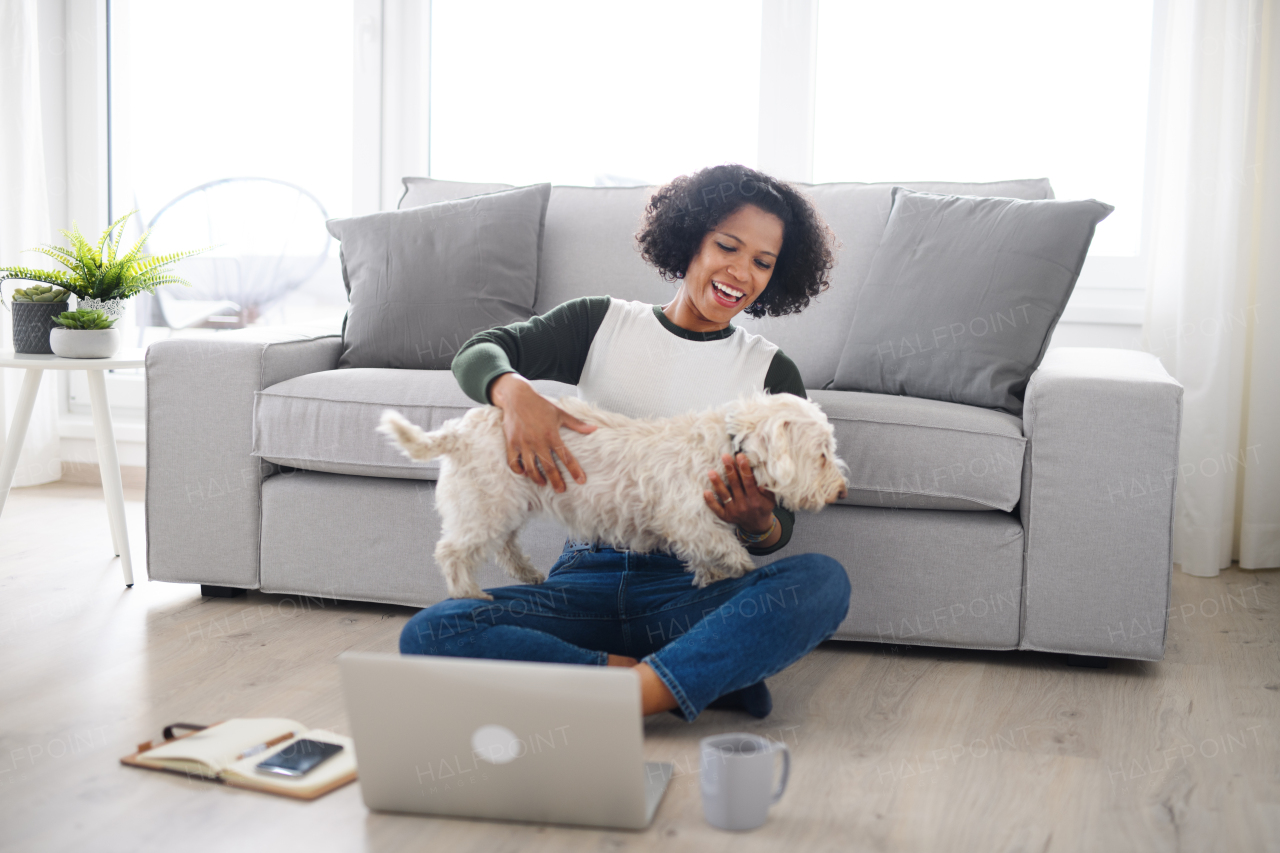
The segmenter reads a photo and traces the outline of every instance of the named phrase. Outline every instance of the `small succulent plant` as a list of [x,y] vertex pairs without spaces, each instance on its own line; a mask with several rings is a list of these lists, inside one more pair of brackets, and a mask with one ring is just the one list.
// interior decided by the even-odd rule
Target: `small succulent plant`
[[24,289],[14,289],[12,299],[16,302],[57,303],[68,301],[70,294],[68,290],[51,285],[34,285]]
[[104,312],[100,310],[86,309],[80,309],[75,311],[64,312],[58,317],[53,318],[54,322],[68,329],[81,330],[101,330],[110,329],[115,321]]

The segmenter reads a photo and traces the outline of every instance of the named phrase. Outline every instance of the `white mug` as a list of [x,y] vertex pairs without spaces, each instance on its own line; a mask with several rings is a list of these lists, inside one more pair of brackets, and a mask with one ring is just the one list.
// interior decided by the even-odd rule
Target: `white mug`
[[[728,733],[701,739],[701,787],[704,815],[709,824],[725,830],[750,830],[763,825],[767,819],[769,807],[780,799],[787,785],[790,767],[790,751],[784,744],[750,733]],[[775,762],[774,755],[782,754],[782,773],[776,788],[773,783]]]

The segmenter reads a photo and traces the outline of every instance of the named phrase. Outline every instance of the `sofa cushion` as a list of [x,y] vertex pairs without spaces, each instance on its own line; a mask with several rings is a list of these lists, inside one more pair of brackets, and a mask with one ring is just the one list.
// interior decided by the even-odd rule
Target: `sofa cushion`
[[809,392],[833,424],[839,456],[849,465],[849,492],[839,503],[858,506],[959,510],[1012,510],[1019,500],[1025,441],[1020,418],[1001,412],[933,400],[867,393],[817,390]]
[[[292,468],[343,474],[425,480],[437,479],[439,462],[423,464],[411,461],[375,430],[385,409],[394,408],[425,429],[433,430],[477,405],[461,391],[449,370],[410,370],[357,368],[306,374],[269,387],[255,394],[253,455]],[[554,398],[577,395],[573,386],[541,380],[533,385],[542,393]]]
[[1018,200],[916,192],[897,186],[889,220],[862,290],[834,382],[835,389],[906,395],[1000,409],[1020,415],[1025,385],[1044,353],[1082,267],[1097,223],[1115,208],[1095,200]]
[[809,195],[841,243],[829,289],[815,298],[802,313],[781,317],[739,318],[740,325],[779,346],[797,364],[807,388],[824,388],[835,379],[838,363],[853,320],[859,293],[866,279],[890,214],[893,186],[902,186],[915,190],[958,195],[996,196],[1023,199],[1053,199],[1053,191],[1047,178],[982,183],[957,183],[951,182],[795,184],[796,188]]
[[329,232],[342,242],[342,269],[350,301],[340,368],[446,369],[462,344],[477,332],[529,318],[533,310],[549,183],[408,209],[328,222]]
[[676,292],[677,285],[664,279],[641,258],[635,238],[641,226],[644,210],[656,187],[582,187],[562,186],[553,188],[548,208],[547,229],[535,311],[541,314],[571,299],[586,295],[610,295],[624,300],[658,304],[668,303]]
[[[850,468],[850,490],[843,504],[882,507],[966,510],[1011,510],[1019,499],[1024,443],[1020,419],[1004,413],[936,401],[852,392],[813,391],[810,396],[823,408],[835,429],[839,452]],[[290,468],[366,476],[436,480],[440,464],[411,462],[375,430],[384,409],[394,408],[425,429],[433,430],[476,405],[459,388],[450,371],[418,371],[369,368],[325,371],[297,377],[259,391],[255,398],[253,455]],[[540,392],[553,398],[576,395],[575,387],[551,381],[534,382]]]

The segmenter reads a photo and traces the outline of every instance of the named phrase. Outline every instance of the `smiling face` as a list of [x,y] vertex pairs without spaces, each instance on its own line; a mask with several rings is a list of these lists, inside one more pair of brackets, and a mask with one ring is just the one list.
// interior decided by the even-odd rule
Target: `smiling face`
[[724,219],[705,235],[699,248],[688,265],[681,289],[672,303],[664,310],[668,317],[679,326],[694,331],[713,331],[726,328],[733,317],[753,303],[768,285],[783,242],[784,224],[778,217],[747,203]]

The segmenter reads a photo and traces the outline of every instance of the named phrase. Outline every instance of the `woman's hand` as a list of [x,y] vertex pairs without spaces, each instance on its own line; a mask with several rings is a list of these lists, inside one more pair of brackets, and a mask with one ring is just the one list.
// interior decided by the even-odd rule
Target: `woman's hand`
[[735,459],[728,454],[721,456],[726,471],[724,477],[712,470],[709,475],[713,489],[704,492],[704,498],[710,508],[719,518],[737,526],[746,533],[755,535],[768,531],[773,524],[773,513],[776,503],[773,493],[758,486],[754,478],[752,470],[745,454],[739,453]]
[[540,487],[549,481],[557,493],[565,492],[566,486],[556,459],[565,466],[568,473],[579,484],[586,483],[586,475],[560,438],[560,427],[566,427],[582,434],[589,434],[598,428],[565,412],[538,393],[527,380],[515,373],[506,373],[494,380],[489,389],[490,400],[503,411],[503,426],[507,444],[508,464],[512,471],[528,477]]

